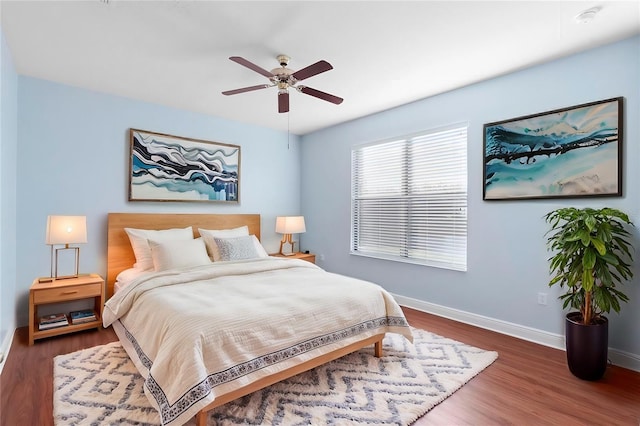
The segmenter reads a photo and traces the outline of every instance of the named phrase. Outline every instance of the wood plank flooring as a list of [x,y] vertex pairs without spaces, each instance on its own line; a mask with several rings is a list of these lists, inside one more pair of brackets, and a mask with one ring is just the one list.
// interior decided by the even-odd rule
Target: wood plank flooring
[[[613,366],[608,369],[603,379],[597,382],[588,382],[577,379],[567,370],[564,352],[417,311],[404,308],[407,318],[411,325],[484,349],[499,351],[498,360],[463,387],[416,422],[416,426],[433,425],[621,425],[640,426],[640,373]],[[52,360],[54,356],[118,340],[111,328],[84,332],[40,340],[30,348],[27,343],[27,328],[20,328],[16,333],[10,353],[0,378],[0,426],[52,425]]]

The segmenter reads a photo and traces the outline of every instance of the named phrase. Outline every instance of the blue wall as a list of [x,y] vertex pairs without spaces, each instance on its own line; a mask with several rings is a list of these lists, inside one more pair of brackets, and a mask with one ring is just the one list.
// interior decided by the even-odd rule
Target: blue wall
[[[640,37],[634,38],[429,98],[304,136],[302,142],[302,208],[308,230],[302,237],[302,245],[324,259],[318,263],[328,270],[374,281],[396,294],[460,311],[550,333],[563,334],[564,317],[556,288],[547,288],[549,278],[545,240],[546,226],[543,217],[546,212],[561,206],[611,206],[624,210],[640,225],[640,195],[638,189],[640,171],[637,160],[640,156]],[[354,145],[461,122],[468,125],[468,272],[459,272],[350,255],[350,152]],[[625,97],[624,198],[484,202],[482,198],[483,180],[483,124],[486,123],[619,96]],[[610,314],[610,346],[624,352],[640,355],[640,277],[639,273],[640,253],[638,249],[635,281],[625,289],[631,300],[620,315]],[[538,292],[548,293],[548,306],[537,305]],[[640,248],[637,229],[634,244]]]
[[[80,246],[80,271],[106,274],[107,212],[261,213],[263,243],[269,251],[277,251],[280,236],[275,233],[275,216],[285,214],[299,214],[300,206],[299,168],[300,164],[299,138],[292,136],[289,148],[286,133],[190,112],[103,94],[32,78],[20,76],[18,82],[18,130],[19,136],[17,182],[17,230],[20,237],[17,243],[17,305],[19,325],[27,325],[28,290],[33,278],[50,274],[49,247],[44,244],[47,215],[87,215],[88,243]],[[160,202],[128,202],[129,127],[187,137],[241,145],[240,204]]]
[[16,256],[15,252],[16,238],[16,185],[15,181],[16,173],[18,76],[15,71],[11,55],[2,32],[0,30],[0,352],[6,352],[10,344],[10,339],[16,326],[16,310],[15,306],[16,294]]

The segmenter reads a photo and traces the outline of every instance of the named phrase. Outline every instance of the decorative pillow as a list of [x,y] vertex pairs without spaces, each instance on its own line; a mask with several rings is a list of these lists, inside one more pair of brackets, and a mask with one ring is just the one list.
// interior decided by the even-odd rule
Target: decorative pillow
[[182,268],[206,265],[211,263],[207,253],[205,244],[201,238],[188,240],[178,240],[159,242],[149,240],[154,268],[155,271],[162,271],[170,269]]
[[227,238],[245,236],[249,236],[249,231],[248,226],[244,226],[236,228],[221,230],[210,230],[198,228],[199,233],[204,240],[209,254],[213,261],[217,261],[221,259],[218,250],[218,246],[216,245],[215,238]]
[[153,261],[151,255],[151,251],[148,240],[152,239],[157,242],[163,241],[180,240],[193,240],[193,231],[191,226],[183,229],[152,230],[129,228],[125,228],[126,233],[128,234],[133,251],[136,258],[136,262],[132,267],[145,270],[154,270]]
[[228,238],[214,238],[219,251],[220,261],[242,260],[255,259],[263,257],[256,248],[257,239],[254,234],[249,236],[245,236]]

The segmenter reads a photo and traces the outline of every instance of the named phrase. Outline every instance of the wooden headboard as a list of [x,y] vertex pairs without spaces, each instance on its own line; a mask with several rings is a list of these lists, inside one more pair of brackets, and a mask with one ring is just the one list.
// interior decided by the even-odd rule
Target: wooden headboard
[[152,229],[164,229],[193,227],[194,237],[199,237],[198,228],[209,229],[229,229],[247,225],[250,233],[256,235],[260,240],[260,214],[171,214],[149,213],[108,213],[107,280],[106,299],[110,298],[113,294],[114,285],[117,275],[122,271],[133,266],[135,258],[128,236],[123,228]]

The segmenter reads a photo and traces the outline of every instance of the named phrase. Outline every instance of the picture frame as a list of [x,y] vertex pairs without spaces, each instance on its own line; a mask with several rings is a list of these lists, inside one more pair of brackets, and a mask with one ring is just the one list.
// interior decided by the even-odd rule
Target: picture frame
[[130,148],[129,201],[177,201],[231,203],[239,203],[240,179],[240,146],[153,132],[130,128]]
[[623,97],[608,99],[485,124],[483,134],[483,179],[483,200],[551,199],[555,198],[610,197],[622,196],[623,136]]

